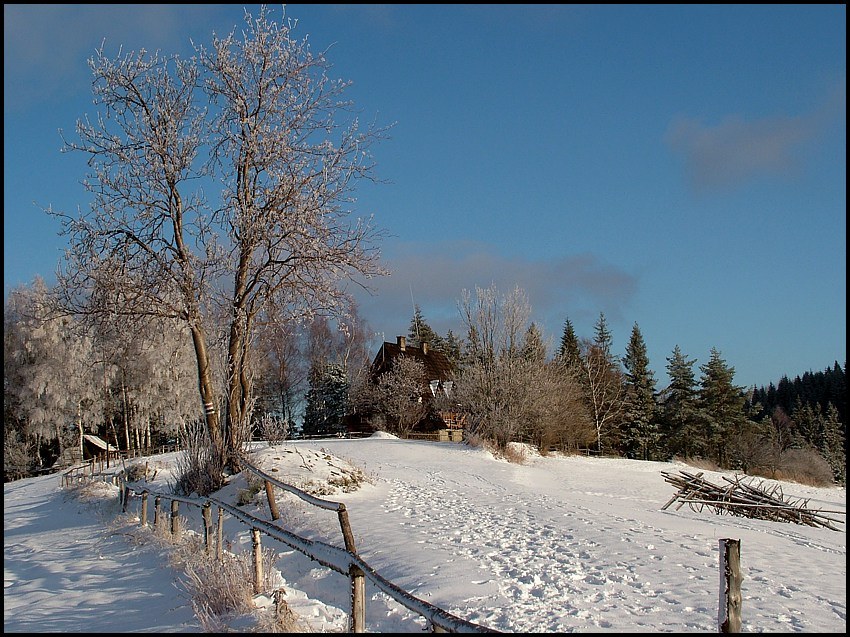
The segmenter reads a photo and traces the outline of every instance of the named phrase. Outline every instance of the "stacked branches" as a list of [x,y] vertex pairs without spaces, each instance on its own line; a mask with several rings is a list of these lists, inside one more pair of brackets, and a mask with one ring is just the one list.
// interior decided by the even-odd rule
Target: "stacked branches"
[[830,513],[843,515],[847,512],[812,510],[808,508],[808,500],[795,500],[784,495],[779,485],[765,487],[763,481],[756,484],[754,480],[746,483],[736,477],[732,479],[724,476],[723,480],[730,484],[726,487],[715,485],[702,478],[703,472],[693,475],[681,470],[679,475],[674,475],[668,472],[662,472],[665,481],[677,487],[679,491],[662,507],[663,511],[678,500],[677,511],[686,503],[693,511],[701,511],[706,507],[715,513],[775,521],[788,522],[816,527],[824,527],[834,530],[841,530],[833,524],[844,524],[842,520],[824,515]]

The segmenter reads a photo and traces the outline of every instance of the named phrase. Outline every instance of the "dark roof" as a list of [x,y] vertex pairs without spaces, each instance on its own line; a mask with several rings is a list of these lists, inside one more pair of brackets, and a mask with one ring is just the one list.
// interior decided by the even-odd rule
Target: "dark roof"
[[373,371],[377,376],[391,368],[392,360],[400,356],[410,356],[424,364],[427,380],[447,380],[453,378],[454,374],[453,366],[445,354],[431,347],[427,347],[427,353],[423,352],[423,348],[406,345],[403,351],[398,343],[384,342],[373,362]]

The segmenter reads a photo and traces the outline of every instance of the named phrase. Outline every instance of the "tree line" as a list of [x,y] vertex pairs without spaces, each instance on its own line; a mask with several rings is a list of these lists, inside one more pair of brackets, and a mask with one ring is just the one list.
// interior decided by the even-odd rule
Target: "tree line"
[[[766,398],[777,393],[735,385],[733,368],[715,347],[700,367],[677,346],[665,360],[669,384],[660,387],[651,367],[641,329],[635,322],[623,356],[613,351],[613,339],[604,313],[600,312],[591,337],[579,338],[567,317],[557,350],[549,356],[543,334],[530,318],[530,307],[521,288],[504,295],[494,287],[465,292],[458,304],[467,335],[459,337],[450,331],[443,338],[431,328],[417,305],[406,338],[412,346],[424,342],[445,354],[458,368],[451,394],[435,394],[429,406],[431,412],[458,411],[465,415],[468,434],[488,441],[502,451],[511,442],[528,442],[544,453],[554,449],[569,452],[581,450],[642,460],[701,459],[719,468],[843,484],[846,476],[844,443],[843,394],[844,370],[836,364],[828,373],[829,383],[810,383],[830,387],[829,392],[809,391],[806,403],[799,393],[787,413]],[[344,429],[344,416],[368,405],[370,413],[379,415],[374,426],[403,435],[411,430],[410,415],[414,421],[427,415],[416,389],[426,382],[422,368],[412,362],[381,379],[377,391],[373,382],[348,386],[341,369],[329,368],[327,375],[314,375],[308,404],[324,406],[305,415],[305,431],[324,436]],[[404,410],[393,405],[400,400]]]

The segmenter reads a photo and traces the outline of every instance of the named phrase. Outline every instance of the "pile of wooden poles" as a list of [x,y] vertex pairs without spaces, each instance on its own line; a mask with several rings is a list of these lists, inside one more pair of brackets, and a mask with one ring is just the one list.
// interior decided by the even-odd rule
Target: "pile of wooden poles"
[[737,477],[733,478],[723,477],[728,486],[719,486],[711,483],[702,478],[703,472],[695,475],[680,470],[679,475],[661,472],[667,482],[678,488],[677,493],[662,507],[663,511],[678,500],[677,511],[686,503],[692,510],[701,511],[705,508],[718,514],[728,514],[736,516],[795,523],[805,525],[840,530],[835,525],[845,522],[825,514],[828,513],[846,515],[847,512],[814,510],[808,508],[808,500],[794,500],[784,495],[779,485],[765,487],[763,482],[757,484],[752,480],[746,484]]

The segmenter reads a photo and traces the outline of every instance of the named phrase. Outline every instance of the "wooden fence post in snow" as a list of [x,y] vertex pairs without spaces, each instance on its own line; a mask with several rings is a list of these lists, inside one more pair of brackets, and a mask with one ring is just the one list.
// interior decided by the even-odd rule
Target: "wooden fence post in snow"
[[741,609],[742,605],[741,586],[742,577],[740,570],[740,540],[734,539],[720,539],[719,543],[720,553],[720,588],[719,613],[718,620],[720,633],[738,633],[741,629]]
[[352,554],[356,554],[354,539],[349,520],[347,510],[343,502],[338,505],[338,517],[340,524],[346,550]]
[[211,510],[211,505],[208,501],[202,509],[204,528],[205,550],[208,555],[211,551],[212,535]]
[[265,480],[265,489],[272,519],[275,520],[279,519],[279,512],[274,498],[273,485],[269,480]]
[[159,525],[160,521],[161,513],[161,496],[157,495],[155,498],[154,515],[154,528],[157,529]]
[[141,497],[140,525],[144,528],[147,524],[147,508],[148,492],[144,491],[141,495]]
[[171,531],[172,535],[176,538],[179,534],[179,518],[178,514],[179,504],[176,499],[171,499]]
[[262,590],[263,571],[262,564],[262,551],[260,541],[260,531],[257,529],[252,529],[252,537],[254,564],[254,590],[255,594],[259,594]]
[[349,571],[352,589],[351,600],[350,631],[354,633],[365,633],[365,574],[357,565],[351,564]]

